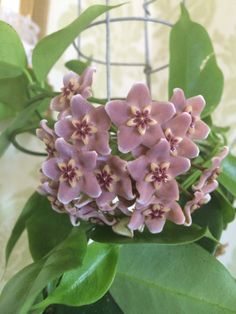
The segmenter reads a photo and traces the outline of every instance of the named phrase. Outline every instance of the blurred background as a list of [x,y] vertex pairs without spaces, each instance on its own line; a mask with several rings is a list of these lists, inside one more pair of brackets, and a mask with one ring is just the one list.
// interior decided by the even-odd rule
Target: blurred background
[[[228,137],[233,153],[236,153],[236,113],[235,100],[236,74],[236,20],[233,12],[236,12],[236,0],[223,1],[219,0],[186,0],[185,3],[193,20],[203,25],[208,31],[213,43],[219,65],[224,74],[225,80],[224,92],[220,105],[214,113],[215,126],[231,126]],[[15,28],[21,37],[30,61],[32,49],[39,39],[46,35],[56,31],[73,21],[79,14],[79,0],[0,0],[0,19],[7,21]],[[0,219],[1,223],[0,234],[0,259],[1,263],[0,268],[3,274],[4,256],[4,248],[13,226],[25,202],[37,186],[39,178],[38,171],[42,159],[19,152],[14,147],[10,147],[2,158],[0,165]],[[132,21],[112,24],[110,28],[111,36],[111,62],[130,62],[145,63],[145,57],[144,22]],[[148,23],[148,30],[150,62],[153,69],[168,64],[168,44],[170,27],[160,24]],[[145,82],[144,68],[140,66],[136,67],[120,67],[111,68],[111,96],[124,97],[134,82],[141,81]],[[81,51],[85,54],[101,60],[105,60],[105,24],[83,31],[80,41]],[[148,7],[151,18],[156,18],[175,23],[180,13],[180,0],[155,0]],[[24,234],[17,245],[10,260],[9,266],[0,286],[16,272],[30,261],[26,235]],[[232,274],[236,277],[236,243],[235,238],[236,222],[230,224],[221,241],[224,244],[228,243],[225,254],[218,258],[228,267]],[[74,47],[70,46],[50,73],[49,79],[52,86],[57,90],[61,89],[63,75],[67,72],[64,64],[69,60],[78,58],[78,54]],[[151,83],[153,99],[166,100],[168,91],[167,85],[168,75],[168,67],[152,74]],[[121,7],[111,11],[110,17],[144,16],[143,0],[134,0]],[[94,81],[94,96],[99,97],[106,97],[106,68],[98,63]],[[38,141],[28,136],[22,136],[23,143],[32,149],[42,144]],[[103,4],[107,1],[81,0],[80,2],[82,11],[92,4]],[[111,1],[110,4],[117,4],[122,1]],[[0,131],[5,127],[1,124]]]

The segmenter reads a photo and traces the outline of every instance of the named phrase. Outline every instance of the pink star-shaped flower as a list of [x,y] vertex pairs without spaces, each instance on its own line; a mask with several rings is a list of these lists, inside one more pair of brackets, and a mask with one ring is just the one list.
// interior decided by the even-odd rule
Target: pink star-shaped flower
[[173,104],[166,102],[162,102],[152,101],[151,98],[150,93],[146,85],[140,83],[134,85],[129,92],[126,100],[113,100],[106,104],[105,109],[111,120],[118,128],[118,147],[121,152],[126,153],[133,150],[142,144],[148,147],[152,147],[158,140],[164,136],[161,125],[170,119],[175,114],[175,110]]

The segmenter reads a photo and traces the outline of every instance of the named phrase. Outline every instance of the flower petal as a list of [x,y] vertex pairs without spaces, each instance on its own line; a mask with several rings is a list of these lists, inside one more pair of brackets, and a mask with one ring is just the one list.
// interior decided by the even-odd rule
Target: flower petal
[[56,158],[52,158],[43,162],[42,167],[43,174],[50,178],[50,179],[58,181],[61,174],[61,173],[57,165],[58,161],[58,159]]
[[120,126],[118,133],[118,146],[119,150],[123,153],[127,153],[131,151],[137,147],[142,141],[142,135],[140,135],[136,129],[137,128],[133,128],[126,126],[122,125],[124,126]]
[[72,157],[75,151],[75,148],[64,140],[63,138],[60,138],[56,140],[55,145],[56,150],[59,152],[60,156],[62,156],[68,159]]
[[80,95],[79,94],[74,96],[73,96],[71,100],[71,109],[73,118],[79,119],[79,120],[81,119],[87,114],[94,108],[91,104]]
[[96,108],[95,108],[91,111],[89,115],[92,121],[93,122],[94,122],[96,127],[104,131],[109,129],[110,127],[111,122],[109,117],[106,112],[104,106],[100,106]]
[[156,190],[155,195],[158,199],[159,198],[163,199],[167,201],[171,201],[178,200],[179,198],[179,192],[178,185],[176,181],[177,180],[170,180],[172,181],[168,181],[160,186],[159,190]]
[[79,75],[72,71],[69,71],[68,73],[64,75],[63,80],[63,85],[66,86],[68,85],[70,80],[73,79],[77,79],[79,82],[79,77],[80,79]]
[[141,108],[150,104],[151,103],[151,99],[150,92],[148,88],[145,84],[141,83],[137,83],[132,86],[128,94],[127,98],[127,102],[130,104],[139,108]]
[[116,196],[114,192],[110,192],[103,190],[102,191],[102,192],[100,196],[96,199],[96,201],[98,205],[98,206],[102,206],[106,204],[111,202],[115,197]]
[[162,130],[162,129],[159,124],[155,124],[157,125],[149,126],[144,136],[143,137],[142,144],[148,147],[153,147],[153,145],[157,143],[161,138],[164,138],[164,134]]
[[85,169],[85,170],[90,171],[94,170],[96,166],[97,157],[97,153],[95,151],[91,151],[87,152],[83,151],[84,152],[80,152],[77,157],[80,165]]
[[136,230],[140,228],[144,223],[144,218],[141,211],[139,210],[134,210],[133,214],[132,215],[129,223],[128,226],[131,230]]
[[154,219],[147,218],[145,222],[146,225],[150,232],[154,234],[159,233],[163,230],[166,220],[167,219],[162,219],[158,218]]
[[112,122],[117,126],[121,126],[119,125],[124,124],[129,120],[130,116],[131,118],[130,114],[131,110],[130,107],[126,101],[118,100],[115,100],[111,101],[106,104],[105,109]]
[[188,138],[185,137],[180,143],[178,146],[178,155],[181,156],[188,158],[196,158],[199,154],[199,149],[197,145],[192,141]]
[[111,152],[111,150],[109,146],[109,133],[106,131],[102,131],[95,133],[95,134],[93,139],[90,139],[89,145],[90,149],[94,150],[98,153],[104,156],[109,155]]
[[169,160],[169,156],[170,146],[167,140],[165,139],[160,139],[160,141],[152,148],[147,152],[146,156],[151,160],[158,160],[158,162],[164,162]]
[[186,100],[185,95],[182,89],[178,88],[176,88],[173,90],[173,94],[170,100],[174,105],[177,113],[182,112],[183,112],[186,106]]
[[96,178],[93,174],[88,172],[83,177],[83,183],[81,184],[81,188],[82,192],[83,192],[87,195],[93,198],[97,198],[101,195],[102,191],[98,183]]
[[174,136],[184,137],[186,134],[188,130],[192,120],[190,114],[189,114],[186,112],[180,114],[179,115],[172,119],[166,124],[165,128],[170,128]]
[[159,124],[163,124],[164,123],[173,117],[176,112],[175,108],[173,104],[169,102],[160,102],[154,101],[156,102],[152,102],[151,117],[156,120]]
[[170,204],[171,209],[167,214],[167,219],[170,220],[176,224],[177,224],[181,225],[185,223],[185,217],[183,212],[180,206],[177,202],[174,202]]
[[190,98],[186,100],[186,106],[191,106],[192,108],[192,115],[195,116],[200,116],[200,115],[204,108],[206,103],[204,97],[202,95],[198,95]]
[[178,156],[171,159],[171,162],[169,170],[169,174],[173,177],[175,177],[179,175],[188,171],[191,165],[189,159],[182,157]]
[[58,195],[58,199],[61,203],[66,204],[70,203],[73,199],[78,197],[80,192],[80,185],[78,184],[74,187],[73,188],[66,182],[60,182],[59,186]]
[[56,133],[59,137],[63,137],[65,139],[70,139],[72,134],[73,134],[74,130],[73,126],[70,119],[68,118],[60,120],[55,123],[54,128]]
[[153,184],[145,182],[146,181],[139,181],[136,183],[136,187],[140,195],[138,199],[137,200],[139,203],[143,205],[148,203],[152,197],[155,191]]
[[93,68],[91,67],[87,67],[89,68],[86,68],[80,77],[80,81],[79,79],[80,85],[80,92],[83,97],[87,99],[88,98],[91,96],[91,87],[93,79],[93,74],[97,71]]
[[191,135],[191,138],[198,140],[201,140],[207,138],[208,135],[210,131],[210,129],[206,123],[201,120],[197,120],[199,121],[196,121],[194,131]]
[[56,97],[52,98],[51,103],[50,101],[50,106],[51,110],[57,111],[61,111],[65,109],[65,103],[60,101],[61,95],[57,95]]
[[142,156],[137,159],[133,161],[128,162],[127,169],[128,167],[128,171],[133,179],[136,180],[143,180],[145,176],[147,173],[147,162],[145,157],[143,156]]

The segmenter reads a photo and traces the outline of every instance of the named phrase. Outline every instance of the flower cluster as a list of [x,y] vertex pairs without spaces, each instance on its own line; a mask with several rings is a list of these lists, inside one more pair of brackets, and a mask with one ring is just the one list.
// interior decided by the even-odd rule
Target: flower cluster
[[186,218],[185,225],[190,226],[192,222],[191,214],[197,209],[203,205],[208,203],[211,199],[210,193],[217,189],[218,185],[217,179],[220,173],[220,165],[223,160],[228,154],[229,150],[228,147],[224,147],[218,155],[213,157],[211,161],[212,165],[204,170],[201,175],[197,184],[193,185],[192,188],[194,192],[194,196],[193,199],[187,202],[184,208]]
[[[177,202],[179,198],[179,188],[177,177],[189,171],[191,164],[190,159],[195,158],[199,155],[199,149],[195,140],[203,140],[208,136],[209,127],[199,118],[206,103],[201,95],[187,99],[181,89],[175,89],[170,102],[158,101],[153,101],[146,85],[140,83],[133,85],[125,100],[112,100],[104,106],[94,106],[90,102],[92,78],[94,70],[88,67],[81,76],[71,72],[65,76],[61,94],[52,99],[51,109],[59,112],[58,118],[53,129],[48,128],[46,120],[41,121],[40,127],[37,131],[38,137],[45,143],[48,156],[43,163],[41,171],[42,176],[39,192],[47,196],[51,203],[53,209],[61,213],[68,213],[74,225],[79,225],[80,221],[88,221],[94,223],[111,225],[114,231],[124,235],[124,227],[129,230],[131,237],[134,230],[142,231],[146,225],[151,233],[162,232],[166,219],[178,224],[190,224],[190,213],[207,198],[212,189],[219,168],[219,164],[226,153],[221,154],[214,159],[212,168],[204,172],[199,182],[195,187],[194,200],[185,205],[185,214]],[[117,145],[119,154],[113,154],[110,147],[111,143]]]

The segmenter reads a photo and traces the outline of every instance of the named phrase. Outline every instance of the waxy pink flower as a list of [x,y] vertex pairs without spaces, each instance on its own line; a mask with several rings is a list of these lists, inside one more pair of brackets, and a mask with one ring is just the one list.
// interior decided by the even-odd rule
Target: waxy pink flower
[[142,204],[146,204],[150,201],[151,197],[155,194],[158,198],[160,197],[170,201],[179,199],[179,194],[178,185],[175,179],[175,177],[187,171],[190,167],[190,163],[189,159],[182,157],[172,157],[170,154],[170,145],[166,139],[161,139],[159,143],[152,148],[144,155],[133,161],[128,162],[128,170],[131,176],[136,182],[136,187],[139,194],[138,202]]
[[186,226],[190,226],[192,222],[191,214],[197,209],[203,205],[209,202],[211,198],[210,193],[211,193],[218,188],[218,183],[217,179],[220,173],[220,165],[224,158],[228,155],[229,151],[228,147],[225,146],[220,153],[212,158],[212,164],[210,168],[203,171],[197,184],[193,185],[192,188],[195,192],[194,197],[191,201],[187,202],[184,208],[185,213],[186,217]]
[[51,109],[57,111],[61,113],[63,113],[63,115],[70,114],[70,102],[73,96],[79,94],[86,99],[92,96],[91,90],[92,80],[93,73],[96,71],[92,68],[88,67],[83,73],[81,76],[71,71],[66,75],[64,76],[63,81],[64,86],[62,89],[62,93],[59,95],[53,98],[51,102]]
[[203,171],[203,172],[198,182],[192,187],[194,191],[202,191],[205,193],[210,193],[215,190],[218,186],[218,183],[216,179],[217,179],[220,173],[220,167],[221,163],[226,156],[227,156],[229,152],[229,148],[225,146],[218,155],[214,156],[212,159],[212,164],[210,168]]
[[170,145],[170,152],[172,156],[181,156],[189,158],[194,158],[198,156],[199,152],[198,146],[194,143],[191,140],[187,135],[192,119],[190,115],[186,112],[184,112],[169,120],[163,127],[164,133],[166,138]]
[[55,140],[58,138],[55,133],[52,129],[48,127],[47,122],[45,119],[40,121],[40,128],[37,129],[36,132],[37,137],[42,141],[43,141],[46,147],[46,149],[49,158],[55,156],[56,152],[55,147]]
[[131,230],[135,230],[142,229],[145,224],[151,233],[159,233],[163,230],[166,220],[170,220],[176,224],[184,224],[185,220],[185,217],[183,213],[181,208],[177,202],[173,201],[168,202],[164,200],[153,197],[151,201],[148,205],[144,206],[137,203],[128,226]]
[[102,160],[97,162],[97,168],[95,171],[96,177],[101,188],[102,192],[100,196],[96,199],[97,205],[101,206],[111,202],[116,196],[121,196],[122,198],[130,200],[134,198],[131,181],[129,174],[127,170],[127,162],[123,160],[117,156],[111,156]]
[[114,124],[118,127],[118,147],[121,152],[126,153],[131,151],[142,144],[148,147],[152,147],[158,140],[164,136],[161,125],[174,116],[175,110],[173,104],[166,102],[162,102],[152,101],[151,98],[150,93],[146,85],[140,83],[133,85],[129,93],[126,100],[114,100],[107,103],[105,107],[106,111]]
[[185,204],[184,209],[186,219],[185,224],[186,226],[190,226],[192,223],[192,219],[191,215],[193,212],[209,202],[211,199],[211,197],[209,193],[207,193],[200,191],[196,191],[192,200],[189,201]]
[[175,88],[173,92],[173,96],[172,96],[170,101],[174,104],[177,114],[179,113],[186,112],[190,114],[192,119],[191,123],[188,130],[188,136],[193,139],[197,140],[201,140],[206,138],[208,135],[210,130],[207,124],[200,119],[201,112],[202,112],[205,106],[205,102],[204,97],[200,95],[192,97],[188,99],[186,99],[185,95],[182,89],[178,88]]
[[89,150],[95,150],[98,154],[103,155],[107,155],[112,151],[109,147],[109,135],[108,131],[110,127],[110,120],[103,106],[94,107],[88,102],[80,95],[77,95],[72,98],[71,103],[71,116],[62,119],[55,123],[55,131],[57,135],[64,138],[65,140],[72,141],[78,149]]
[[99,224],[104,225],[102,224],[110,225],[110,226],[116,223],[116,219],[115,218],[110,216],[108,217],[99,209],[98,205],[94,202],[90,202],[84,206],[79,208],[75,214],[70,216],[71,221],[74,226],[75,224],[75,226],[79,224],[78,220],[87,221],[88,221],[95,224]]
[[93,198],[99,197],[101,193],[101,189],[93,172],[96,166],[97,156],[96,152],[78,152],[73,146],[67,143],[62,138],[58,138],[55,143],[55,147],[59,155],[50,159],[44,162],[42,166],[42,170],[45,175],[52,180],[59,183],[57,199],[63,204],[67,204],[73,200],[73,199],[78,198],[81,192]]

